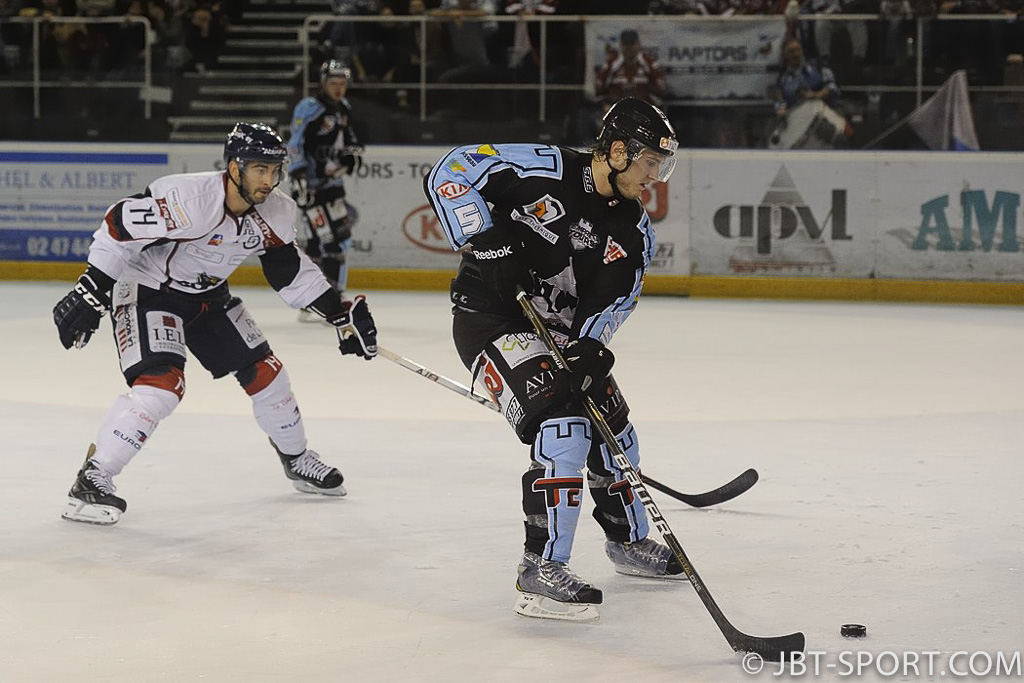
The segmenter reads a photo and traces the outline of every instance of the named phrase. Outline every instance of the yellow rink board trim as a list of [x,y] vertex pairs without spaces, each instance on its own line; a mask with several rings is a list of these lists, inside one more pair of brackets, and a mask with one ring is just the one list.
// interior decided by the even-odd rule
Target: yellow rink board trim
[[[644,294],[678,295],[702,298],[744,298],[955,303],[974,303],[1024,305],[1024,282],[984,282],[921,280],[790,278],[697,276],[663,275],[652,274],[647,276],[644,288]],[[349,289],[446,291],[455,271],[408,269],[352,269],[349,276]],[[74,281],[84,269],[83,262],[48,262],[0,261],[0,280],[45,280]],[[241,266],[228,281],[236,285],[267,286],[259,266]]]

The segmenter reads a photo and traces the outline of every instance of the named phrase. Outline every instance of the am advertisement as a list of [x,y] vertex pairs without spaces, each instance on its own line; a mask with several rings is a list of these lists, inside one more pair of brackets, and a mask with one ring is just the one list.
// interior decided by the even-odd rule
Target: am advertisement
[[1021,220],[1024,167],[1024,156],[1013,154],[925,153],[913,155],[893,155],[877,164],[877,183],[880,212],[876,266],[878,277],[905,277],[925,279],[1024,281],[1024,227]]

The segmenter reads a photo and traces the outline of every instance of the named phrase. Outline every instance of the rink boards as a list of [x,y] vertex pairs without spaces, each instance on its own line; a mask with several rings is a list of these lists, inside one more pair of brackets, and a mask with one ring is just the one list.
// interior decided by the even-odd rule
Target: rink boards
[[[1024,253],[1020,223],[1024,155],[1008,153],[937,153],[681,150],[675,174],[667,185],[656,186],[645,199],[659,239],[647,283],[647,291],[710,296],[753,296],[814,298],[1024,302]],[[149,181],[165,174],[216,169],[220,164],[220,145],[136,145],[0,143],[0,279],[69,279],[78,275],[91,237],[107,206],[124,196],[143,191]],[[352,284],[359,288],[444,289],[457,263],[422,193],[423,178],[446,147],[370,147],[360,172],[348,182],[349,200],[361,212],[351,250]],[[260,282],[258,267],[240,270],[239,281]]]

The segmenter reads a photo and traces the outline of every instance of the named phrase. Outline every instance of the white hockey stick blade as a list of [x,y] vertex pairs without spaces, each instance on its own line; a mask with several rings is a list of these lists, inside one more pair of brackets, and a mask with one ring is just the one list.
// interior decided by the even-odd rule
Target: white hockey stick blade
[[568,621],[585,622],[597,620],[600,616],[597,606],[593,604],[567,603],[561,602],[535,594],[518,592],[514,608],[515,612],[521,616],[546,619]]
[[112,525],[117,523],[121,515],[121,510],[111,506],[89,504],[70,496],[61,517],[66,520],[99,525]]

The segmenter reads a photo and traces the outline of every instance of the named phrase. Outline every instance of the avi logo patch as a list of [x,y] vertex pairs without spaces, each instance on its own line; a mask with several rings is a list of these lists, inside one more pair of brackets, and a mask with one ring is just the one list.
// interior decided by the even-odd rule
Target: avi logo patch
[[550,224],[565,216],[566,212],[562,203],[548,194],[530,205],[524,205],[521,212],[517,209],[513,209],[510,215],[512,219],[527,225],[546,240],[553,244],[557,242],[559,236],[544,226]]
[[223,241],[223,235],[219,234],[214,234],[208,242],[208,245],[213,246],[219,246]]
[[624,249],[609,236],[606,245],[603,259],[603,263],[607,265],[616,260],[626,257],[628,254]]

